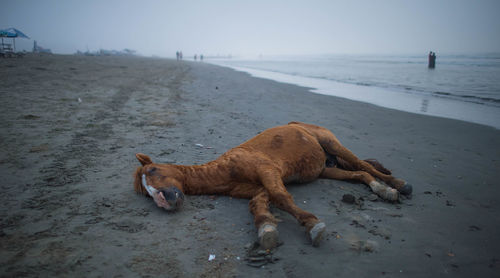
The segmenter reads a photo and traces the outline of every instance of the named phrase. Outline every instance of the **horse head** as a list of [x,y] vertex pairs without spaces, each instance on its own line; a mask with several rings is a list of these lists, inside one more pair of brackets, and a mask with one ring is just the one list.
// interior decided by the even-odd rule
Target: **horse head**
[[138,153],[136,156],[142,166],[138,167],[135,174],[134,188],[136,192],[151,196],[157,205],[169,211],[173,211],[180,208],[182,206],[184,199],[183,186],[184,180],[182,172],[173,165],[165,164],[159,164],[153,163],[150,157],[144,154]]

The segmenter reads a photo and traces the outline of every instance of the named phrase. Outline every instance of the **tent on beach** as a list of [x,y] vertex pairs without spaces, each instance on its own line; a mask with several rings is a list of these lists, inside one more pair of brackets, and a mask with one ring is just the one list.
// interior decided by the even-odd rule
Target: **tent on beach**
[[[2,47],[1,51],[4,52],[4,51],[11,52],[15,52],[15,38],[23,38],[30,39],[29,37],[19,30],[15,28],[9,28],[5,29],[0,29],[0,35],[2,43]],[[13,47],[12,49],[11,44],[4,43],[4,38],[12,38],[13,42]]]

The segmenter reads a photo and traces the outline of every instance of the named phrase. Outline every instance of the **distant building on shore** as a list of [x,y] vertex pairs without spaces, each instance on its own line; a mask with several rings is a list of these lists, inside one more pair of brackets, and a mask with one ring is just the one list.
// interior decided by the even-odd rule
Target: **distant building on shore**
[[130,56],[137,55],[137,53],[135,50],[127,49],[127,48],[120,51],[121,50],[111,50],[101,49],[97,51],[92,52],[88,50],[85,52],[83,52],[79,50],[74,54],[76,55],[95,56]]
[[34,42],[33,49],[33,53],[47,53],[52,54],[51,49],[46,48],[42,48],[44,47],[38,45],[36,39]]

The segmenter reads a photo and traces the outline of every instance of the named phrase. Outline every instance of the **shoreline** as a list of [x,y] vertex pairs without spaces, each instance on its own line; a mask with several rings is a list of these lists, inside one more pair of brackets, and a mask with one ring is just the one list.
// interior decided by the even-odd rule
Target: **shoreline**
[[421,94],[404,92],[393,89],[344,83],[337,81],[293,75],[278,72],[228,65],[217,61],[213,62],[208,62],[220,66],[231,68],[239,71],[249,73],[252,77],[264,78],[280,82],[311,88],[310,91],[314,93],[344,98],[356,101],[373,104],[382,107],[418,114],[453,119],[489,126],[500,130],[500,121],[497,120],[500,116],[500,108],[494,106],[432,95]]
[[[1,77],[0,98],[2,105],[0,124],[1,140],[0,173],[4,179],[0,201],[0,273],[2,277],[70,276],[75,277],[119,276],[226,277],[364,277],[368,276],[407,277],[473,276],[492,277],[500,271],[498,255],[500,220],[500,189],[497,185],[500,175],[500,131],[490,127],[461,121],[403,112],[343,98],[310,93],[309,88],[273,81],[212,64],[137,57],[88,57],[48,55],[0,60]],[[280,260],[257,269],[246,264],[246,247],[258,238],[246,200],[219,196],[186,196],[183,209],[173,214],[158,208],[151,199],[133,192],[133,172],[139,165],[135,153],[148,154],[154,162],[197,165],[213,160],[264,130],[291,121],[311,123],[330,129],[343,144],[361,158],[376,158],[397,176],[413,184],[413,197],[395,204],[369,199],[371,192],[367,186],[343,181],[320,179],[307,184],[287,187],[298,206],[314,214],[326,224],[325,238],[319,248],[312,247],[303,228],[288,214],[272,206],[272,212],[280,221],[278,227],[280,239],[285,243],[274,253]],[[341,202],[344,194],[354,195],[359,205]]]

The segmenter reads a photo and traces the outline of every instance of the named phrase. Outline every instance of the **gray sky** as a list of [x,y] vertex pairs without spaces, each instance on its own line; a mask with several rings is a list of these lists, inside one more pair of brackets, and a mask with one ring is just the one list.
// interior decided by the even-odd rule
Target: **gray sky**
[[[47,1],[1,0],[0,5],[0,28],[16,27],[43,46],[59,53],[73,53],[77,50],[119,49],[128,48],[134,49],[145,55],[175,56],[175,50],[182,50],[185,55],[200,53],[207,55],[222,54],[247,55],[352,53],[357,54],[421,54],[433,50],[441,54],[500,52],[500,1],[425,0],[417,1],[402,0],[380,1],[369,0],[333,1],[256,0],[246,1],[213,0],[209,1],[133,1],[129,0],[113,1]],[[16,44],[21,47],[32,48],[32,41],[17,39]]]

